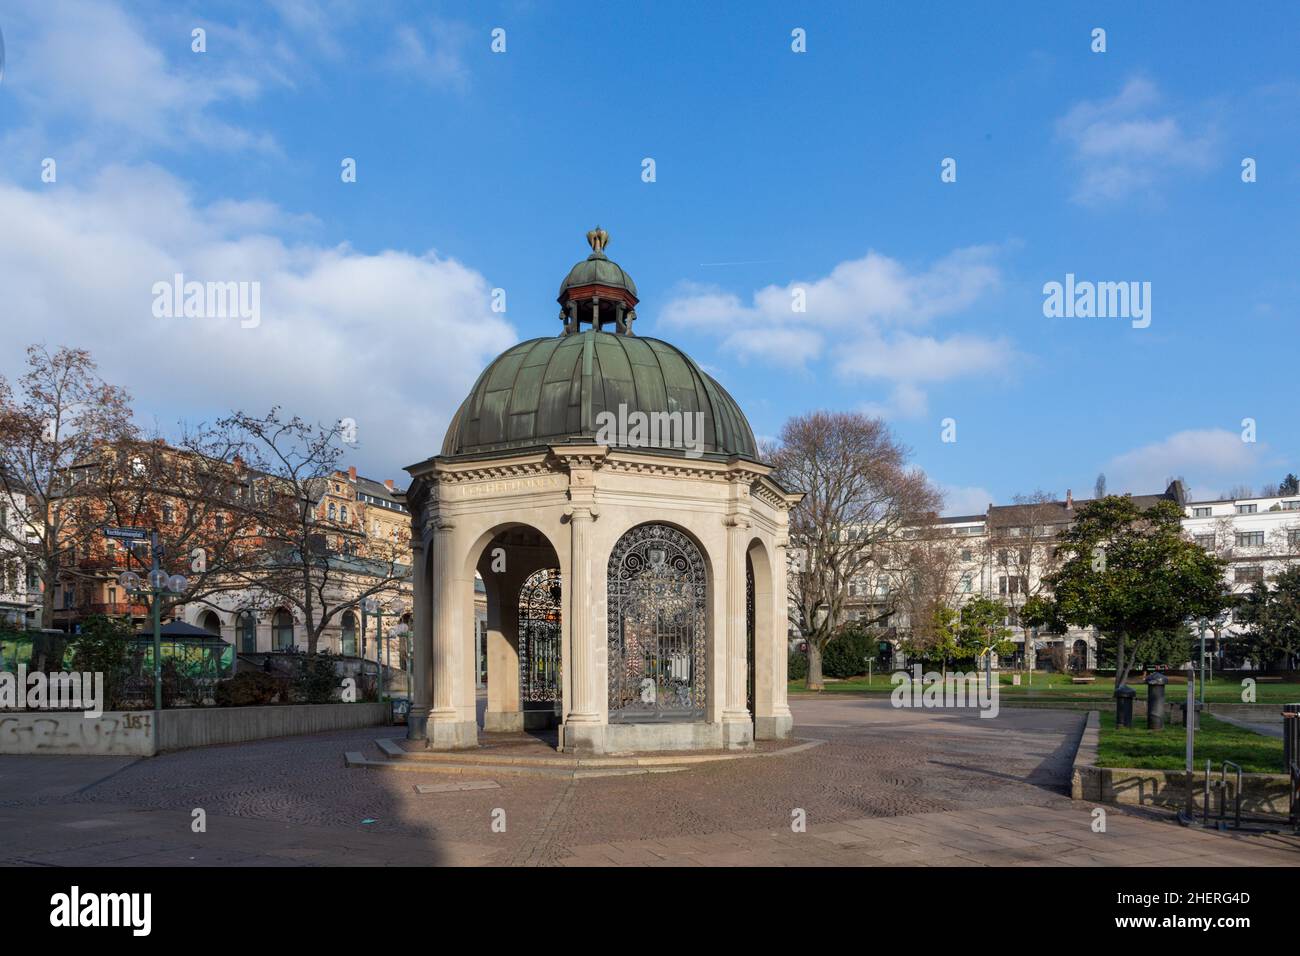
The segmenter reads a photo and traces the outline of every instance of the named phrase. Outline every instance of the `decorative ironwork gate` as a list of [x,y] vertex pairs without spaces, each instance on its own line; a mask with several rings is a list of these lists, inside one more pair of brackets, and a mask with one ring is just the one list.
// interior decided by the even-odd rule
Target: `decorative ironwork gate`
[[704,560],[695,544],[683,533],[666,525],[650,524],[631,529],[617,543],[608,563],[608,660],[610,721],[683,720],[703,719],[706,701],[706,638],[707,580]]
[[518,625],[521,704],[560,703],[561,634],[561,580],[559,569],[542,569],[529,576],[520,590]]

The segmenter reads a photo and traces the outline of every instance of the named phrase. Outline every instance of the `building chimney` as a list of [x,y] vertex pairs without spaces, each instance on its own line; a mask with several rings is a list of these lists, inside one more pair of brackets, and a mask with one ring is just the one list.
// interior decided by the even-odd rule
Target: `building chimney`
[[245,463],[240,455],[236,454],[233,459],[233,465],[237,473],[243,473]]
[[1066,500],[1065,504],[1066,510],[1072,510],[1073,506],[1072,489],[1067,489]]
[[350,481],[355,482],[357,477],[357,471],[355,466],[349,466],[348,473]]
[[391,492],[394,490],[394,479],[385,479],[384,484],[387,490]]

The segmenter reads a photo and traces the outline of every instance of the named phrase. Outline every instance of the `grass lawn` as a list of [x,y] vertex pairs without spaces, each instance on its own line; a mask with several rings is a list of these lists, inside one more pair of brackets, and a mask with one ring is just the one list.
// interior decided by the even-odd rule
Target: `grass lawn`
[[[1016,671],[1002,671],[995,675],[999,681],[999,694],[1043,701],[1113,701],[1114,678],[1100,677],[1090,684],[1073,684],[1069,675],[1038,671],[1031,674],[1021,674],[1022,685],[1016,686],[1011,682]],[[851,679],[826,681],[825,693],[888,694],[893,688],[890,674],[874,674],[870,682],[865,675]],[[1256,701],[1260,703],[1279,703],[1300,702],[1300,682],[1260,682],[1255,685]],[[1207,683],[1205,697],[1207,702],[1226,703],[1241,703],[1242,686],[1239,679],[1216,678]],[[1182,702],[1186,696],[1186,682],[1180,677],[1171,677],[1166,690],[1167,699],[1172,703]],[[801,679],[789,682],[790,693],[806,693],[805,682]],[[1139,680],[1130,684],[1141,701],[1146,698],[1146,685]]]
[[[1116,729],[1114,713],[1102,711],[1100,717],[1099,766],[1147,769],[1185,770],[1186,731],[1183,726],[1168,727],[1158,732],[1146,730],[1145,721],[1135,720],[1132,728]],[[1236,761],[1247,772],[1281,773],[1283,750],[1282,739],[1267,737],[1223,722],[1203,713],[1195,738],[1194,765],[1198,773],[1203,773],[1206,759],[1212,761],[1212,772],[1218,774],[1224,760]]]

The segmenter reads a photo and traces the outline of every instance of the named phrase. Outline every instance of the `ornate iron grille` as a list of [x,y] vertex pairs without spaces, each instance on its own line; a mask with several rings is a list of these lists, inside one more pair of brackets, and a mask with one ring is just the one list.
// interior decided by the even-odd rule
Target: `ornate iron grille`
[[684,533],[667,526],[649,523],[630,530],[618,541],[608,563],[608,639],[609,717],[610,721],[691,720],[704,717],[706,700],[706,636],[707,580],[704,560],[697,547]]
[[561,580],[559,569],[542,569],[528,576],[520,591],[518,624],[521,703],[558,702],[560,698],[561,636]]

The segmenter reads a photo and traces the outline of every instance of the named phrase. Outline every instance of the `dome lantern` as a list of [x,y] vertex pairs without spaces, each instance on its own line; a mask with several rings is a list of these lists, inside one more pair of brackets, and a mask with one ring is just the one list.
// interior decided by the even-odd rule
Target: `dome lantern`
[[562,284],[557,301],[562,306],[559,317],[564,326],[563,335],[571,335],[582,331],[585,324],[600,332],[607,326],[618,335],[632,335],[638,301],[635,284],[625,271],[606,256],[604,251],[609,241],[608,233],[598,225],[585,236],[593,252],[572,268]]

